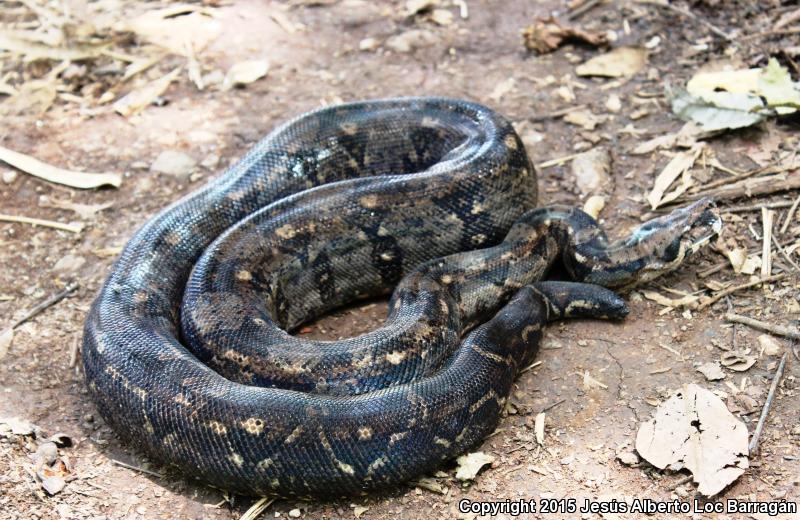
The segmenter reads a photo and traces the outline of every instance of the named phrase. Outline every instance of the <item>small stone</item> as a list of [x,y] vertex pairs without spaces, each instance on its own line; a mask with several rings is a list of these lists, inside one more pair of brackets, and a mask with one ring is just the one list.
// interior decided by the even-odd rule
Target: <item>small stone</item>
[[187,178],[196,165],[196,161],[185,153],[172,150],[166,150],[161,153],[151,165],[151,169],[156,172],[180,178]]
[[301,512],[300,509],[296,508],[291,510],[290,510],[288,514],[290,518],[298,518],[301,516]]
[[219,164],[220,160],[220,156],[215,153],[211,153],[205,157],[200,163],[204,168],[208,169],[212,169],[216,168]]
[[624,451],[617,454],[617,459],[622,463],[626,465],[631,466],[639,463],[640,459],[636,453],[629,451]]
[[53,267],[53,271],[60,274],[68,274],[76,272],[81,267],[85,264],[86,260],[85,257],[67,254],[56,262],[56,263]]
[[582,195],[597,194],[601,192],[610,192],[612,189],[613,178],[611,176],[612,160],[610,152],[604,148],[594,148],[576,157],[572,162],[572,172],[577,186]]
[[611,112],[616,113],[620,111],[622,107],[621,101],[620,97],[616,94],[611,94],[608,98],[605,105],[607,109]]
[[2,177],[2,181],[6,184],[10,184],[14,182],[17,178],[18,177],[18,173],[14,170],[8,170],[3,172]]
[[386,41],[386,46],[392,50],[399,53],[409,53],[418,48],[427,47],[432,45],[438,41],[436,35],[430,31],[421,29],[413,29],[404,32],[398,35],[393,36]]
[[364,52],[375,51],[380,45],[380,41],[377,39],[372,37],[368,37],[363,39],[359,43],[359,50]]

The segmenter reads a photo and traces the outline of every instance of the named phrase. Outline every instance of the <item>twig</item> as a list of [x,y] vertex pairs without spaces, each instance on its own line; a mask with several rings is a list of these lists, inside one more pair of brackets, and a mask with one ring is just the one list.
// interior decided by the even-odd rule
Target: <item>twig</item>
[[77,333],[74,337],[72,347],[70,353],[69,368],[74,368],[77,362],[77,360],[80,349],[79,335]]
[[763,239],[762,246],[762,257],[761,274],[762,278],[770,276],[772,271],[772,232],[774,211],[762,207],[762,235]]
[[673,491],[679,487],[693,480],[694,476],[690,475],[682,478],[669,487],[669,490]]
[[686,17],[706,27],[716,35],[728,41],[733,41],[733,37],[728,34],[706,20],[689,11],[663,1],[653,0],[637,0],[637,3],[656,6],[669,10]]
[[589,0],[575,9],[571,10],[567,17],[570,21],[578,18],[587,12],[591,10],[600,4],[604,0]]
[[721,209],[722,212],[727,213],[747,212],[754,211],[759,211],[763,208],[774,209],[780,209],[789,207],[793,204],[789,201],[778,201],[780,202],[775,202],[763,204],[758,204],[726,207]]
[[750,35],[739,38],[739,41],[748,41],[765,37],[776,36],[782,36],[787,35],[800,34],[800,28],[791,28],[793,29],[775,30],[766,31]]
[[752,197],[770,194],[797,189],[800,189],[800,175],[791,175],[777,174],[747,179],[715,189],[704,190],[670,202],[670,204],[695,200],[705,197],[709,197],[718,201],[723,200],[730,200],[745,197]]
[[52,228],[79,234],[83,228],[83,224],[66,224],[49,220],[39,219],[12,215],[0,214],[0,221],[15,223],[21,223]]
[[123,462],[116,459],[109,459],[114,464],[120,466],[124,468],[136,471],[153,476],[159,478],[164,478],[164,475],[141,467],[128,464]]
[[782,225],[779,232],[782,234],[786,232],[795,212],[800,204],[800,194],[794,201],[786,215],[785,220]]
[[794,262],[789,254],[781,245],[777,240],[773,234],[771,238],[773,242],[778,250],[787,261],[793,266],[796,271],[800,271],[800,266]]
[[547,406],[540,411],[540,413],[544,413],[556,407],[566,401],[564,400],[566,399],[561,399]]
[[11,328],[14,329],[41,313],[43,311],[59,302],[63,299],[67,297],[80,286],[77,282],[73,281],[68,284],[59,292],[42,302],[33,307],[11,325]]
[[698,310],[703,310],[707,308],[726,296],[735,292],[769,282],[780,280],[787,277],[789,273],[781,273],[739,285],[730,287],[716,293],[706,299],[698,306]]
[[761,330],[778,335],[800,340],[800,329],[770,323],[758,320],[731,312],[727,312],[725,316],[726,321],[734,323],[740,323]]
[[535,166],[539,169],[543,169],[562,164],[570,161],[577,157],[577,156],[581,154],[573,154],[546,161]]
[[774,399],[775,393],[785,368],[788,353],[784,353],[773,377],[772,383],[769,390],[767,398],[750,442],[749,447],[749,453],[751,455],[757,452],[759,440],[764,425],[770,408]]

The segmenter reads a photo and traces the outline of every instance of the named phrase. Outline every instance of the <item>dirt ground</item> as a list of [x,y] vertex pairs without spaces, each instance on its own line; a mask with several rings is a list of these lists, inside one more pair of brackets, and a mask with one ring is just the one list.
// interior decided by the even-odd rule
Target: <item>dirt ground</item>
[[[444,95],[477,100],[505,114],[519,129],[536,164],[598,147],[611,150],[613,166],[601,220],[615,236],[633,228],[649,210],[645,198],[669,158],[667,153],[630,154],[638,144],[681,128],[664,97],[664,84],[681,85],[702,66],[725,59],[749,67],[763,66],[775,55],[797,79],[798,71],[787,48],[797,45],[797,34],[768,33],[777,18],[797,8],[794,2],[680,1],[696,18],[637,2],[599,2],[569,22],[588,30],[614,33],[613,46],[647,46],[649,63],[633,77],[618,79],[577,77],[574,66],[605,51],[571,42],[543,56],[523,48],[521,29],[554,12],[566,19],[568,2],[551,0],[438,2],[449,15],[405,14],[405,2],[240,0],[204,3],[218,33],[195,57],[207,79],[243,60],[266,59],[271,64],[266,76],[241,88],[223,90],[212,84],[201,91],[188,79],[186,57],[171,52],[114,95],[183,66],[175,80],[155,103],[126,118],[114,111],[80,74],[96,74],[103,89],[120,72],[76,71],[78,87],[62,89],[45,111],[17,110],[2,115],[0,145],[64,168],[124,173],[120,188],[78,190],[47,182],[0,163],[0,213],[83,224],[80,233],[0,222],[0,330],[73,280],[81,284],[75,294],[18,327],[6,357],[0,358],[0,417],[19,417],[41,427],[40,439],[62,431],[73,443],[57,452],[70,464],[65,489],[50,496],[31,474],[34,437],[0,432],[0,518],[238,518],[255,502],[253,498],[233,497],[197,484],[121,445],[96,412],[85,390],[80,362],[71,363],[80,340],[85,314],[122,244],[147,218],[223,170],[277,124],[306,110],[341,101],[407,95]],[[261,518],[473,518],[458,512],[459,499],[618,498],[693,499],[697,491],[684,472],[660,471],[646,462],[622,463],[617,454],[631,452],[639,424],[649,419],[659,403],[686,382],[723,394],[729,409],[753,431],[781,355],[768,355],[757,341],[760,331],[724,322],[726,299],[704,310],[671,309],[644,297],[645,290],[676,298],[669,290],[710,294],[723,283],[747,283],[749,275],[735,273],[718,246],[692,258],[681,270],[627,295],[632,312],[622,324],[579,320],[550,327],[536,366],[519,377],[503,422],[480,449],[496,459],[469,485],[455,481],[453,464],[423,482],[376,494],[330,502],[274,500]],[[750,468],[717,498],[797,501],[800,496],[800,439],[798,399],[798,359],[791,354]],[[718,136],[706,141],[721,163],[737,172],[751,171],[798,147],[798,117],[789,117]],[[796,325],[800,286],[789,262],[775,250],[772,273],[789,272],[788,277],[730,295],[733,311],[775,324]],[[761,204],[778,202],[776,231],[799,190],[720,202],[726,226],[724,243],[761,252]],[[59,10],[64,5],[98,25],[107,18],[124,21],[169,4],[143,1],[46,2],[6,2],[0,22],[16,27],[46,15],[26,13],[28,6]],[[306,333],[319,338],[348,337],[374,328],[386,314],[385,302],[373,302],[337,313],[310,326]],[[539,170],[540,202],[584,205],[568,160]],[[710,382],[695,368],[733,348],[732,335],[756,362],[743,372],[724,369],[726,379]],[[6,80],[43,77],[54,64],[24,63],[4,51],[0,56]],[[174,174],[155,172],[150,166],[165,149],[185,153],[197,164]],[[54,207],[54,200],[110,207],[87,216]],[[600,120],[594,130],[563,115],[587,107]],[[696,182],[712,182],[727,175],[717,169],[696,167]],[[777,240],[788,247],[798,238],[797,216]],[[536,442],[534,419],[546,409],[544,445]],[[729,42],[710,31],[704,21],[734,36]],[[135,38],[119,45],[133,55],[140,44]],[[767,518],[763,515],[730,514],[711,518]],[[789,339],[775,336],[782,350],[792,351]],[[403,34],[412,49],[390,38]],[[603,518],[632,518],[637,516],[606,514]]]

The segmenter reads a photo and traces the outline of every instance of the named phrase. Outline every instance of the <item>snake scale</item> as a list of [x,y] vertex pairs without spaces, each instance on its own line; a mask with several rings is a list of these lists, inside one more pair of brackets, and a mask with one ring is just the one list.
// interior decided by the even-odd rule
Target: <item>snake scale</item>
[[[100,413],[117,434],[158,461],[171,464],[211,485],[244,494],[325,495],[355,493],[408,480],[477,445],[496,425],[516,374],[535,356],[545,322],[564,317],[622,318],[628,311],[623,301],[605,287],[626,287],[668,272],[720,230],[720,218],[707,199],[646,223],[624,240],[610,243],[595,221],[582,211],[562,206],[537,207],[536,173],[512,125],[491,110],[472,102],[440,98],[400,98],[327,107],[301,116],[277,128],[220,177],[162,211],[135,233],[119,256],[86,319],[82,358],[88,387]],[[353,300],[391,293],[387,320],[380,328],[357,337],[335,341],[317,341],[289,334],[301,325]],[[573,281],[540,281],[554,262],[562,263]]]

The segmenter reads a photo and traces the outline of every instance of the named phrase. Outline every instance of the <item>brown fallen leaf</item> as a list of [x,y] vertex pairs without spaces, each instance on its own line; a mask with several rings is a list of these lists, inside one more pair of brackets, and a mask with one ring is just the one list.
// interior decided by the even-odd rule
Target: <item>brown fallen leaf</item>
[[675,299],[664,296],[654,291],[643,290],[641,292],[644,297],[666,307],[696,309],[699,304],[700,296],[688,295]]
[[187,46],[194,52],[200,52],[211,42],[218,37],[222,29],[221,23],[214,17],[214,10],[202,6],[186,4],[176,4],[164,8],[149,11],[127,22],[122,28],[135,33],[142,39],[166,49],[175,54],[186,56]]
[[[692,184],[691,177],[688,172],[692,167],[702,151],[705,145],[701,143],[694,146],[688,151],[677,153],[669,162],[659,174],[656,179],[653,188],[647,197],[647,201],[651,204],[651,209],[655,209],[662,205],[675,199],[687,190]],[[665,195],[666,191],[678,177],[683,177],[681,185],[670,193]]]
[[63,46],[51,46],[43,43],[30,41],[11,31],[5,30],[0,30],[0,50],[6,50],[14,53],[23,55],[26,61],[33,61],[41,59],[46,59],[58,61],[78,61],[99,56],[108,45],[105,44],[95,46],[77,45],[69,47]]
[[647,53],[645,49],[634,47],[619,47],[607,53],[593,58],[575,68],[576,75],[583,76],[620,77],[629,77],[634,75],[642,69],[647,62]]
[[636,438],[636,449],[640,456],[658,468],[663,469],[667,467],[675,471],[685,468],[692,472],[694,481],[698,483],[698,491],[705,496],[714,496],[743,474],[748,465],[748,433],[746,425],[730,413],[723,402],[713,393],[691,383],[682,387],[657,409],[653,418],[640,426]]
[[712,381],[720,380],[725,378],[726,374],[723,372],[719,362],[707,362],[697,367],[697,370],[705,376],[707,380]]
[[552,16],[547,18],[540,18],[533,24],[525,28],[522,33],[524,45],[526,49],[542,54],[550,53],[567,41],[580,41],[595,46],[603,46],[608,44],[606,33],[587,31],[578,27],[564,25]]
[[122,181],[122,174],[112,173],[93,173],[65,170],[40,161],[32,157],[0,146],[0,160],[25,172],[48,181],[80,189],[87,189],[107,185],[119,187]]
[[165,92],[169,86],[181,73],[182,67],[177,67],[172,71],[157,79],[148,83],[141,87],[130,92],[126,95],[116,101],[113,105],[114,110],[118,113],[126,117],[130,116],[137,113],[149,105]]
[[492,463],[496,459],[493,456],[480,451],[463,455],[457,458],[457,462],[458,466],[456,474],[456,479],[461,480],[473,480],[484,466]]
[[248,60],[234,64],[229,70],[222,84],[222,90],[228,90],[238,86],[242,86],[254,82],[263,77],[268,73],[270,66],[268,61],[264,60]]
[[729,351],[722,354],[720,358],[721,364],[730,370],[742,372],[747,370],[755,364],[756,360],[754,356],[750,356],[740,352]]

